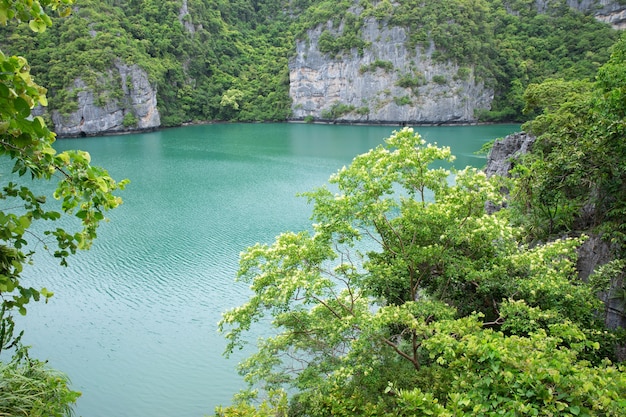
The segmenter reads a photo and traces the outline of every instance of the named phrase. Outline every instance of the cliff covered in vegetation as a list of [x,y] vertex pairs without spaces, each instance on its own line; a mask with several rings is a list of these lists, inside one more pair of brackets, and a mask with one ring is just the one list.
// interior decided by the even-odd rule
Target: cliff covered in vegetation
[[[623,8],[617,1],[514,0],[376,1],[281,0],[267,1],[180,0],[82,1],[75,3],[71,17],[62,18],[46,31],[34,36],[25,24],[3,28],[2,51],[26,56],[39,83],[49,88],[49,111],[57,131],[62,134],[89,134],[107,131],[130,130],[212,120],[250,121],[321,120],[360,122],[428,123],[524,120],[522,93],[528,84],[550,77],[569,79],[590,77],[608,58],[608,47],[616,40],[617,31],[608,24],[600,22],[595,15],[618,26]],[[119,66],[133,68],[143,88],[128,84],[118,70]]]
[[423,51],[420,47],[409,49],[406,44],[410,34],[406,29],[380,22],[372,18],[366,18],[361,28],[359,39],[365,43],[362,52],[355,48],[337,55],[322,52],[328,39],[333,36],[340,36],[345,27],[343,23],[336,29],[330,22],[307,32],[306,40],[296,41],[296,55],[290,62],[290,96],[293,101],[293,118],[301,120],[317,119],[349,122],[414,124],[419,123],[466,123],[476,121],[476,111],[489,108],[493,99],[493,88],[486,86],[484,80],[477,79],[471,69],[457,65],[452,62],[438,62],[432,58],[433,48]]

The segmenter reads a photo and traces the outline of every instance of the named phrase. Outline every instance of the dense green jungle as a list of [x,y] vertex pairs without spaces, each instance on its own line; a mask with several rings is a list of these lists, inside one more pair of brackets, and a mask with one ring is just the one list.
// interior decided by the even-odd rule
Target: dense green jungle
[[[516,159],[510,178],[488,177],[482,170],[469,168],[454,173],[440,166],[454,158],[449,148],[428,144],[409,127],[393,133],[385,143],[361,155],[329,179],[329,184],[302,194],[312,206],[311,231],[282,232],[272,244],[256,244],[241,252],[237,279],[250,284],[250,297],[240,306],[224,312],[218,327],[227,340],[227,355],[249,344],[251,354],[238,368],[251,387],[214,412],[219,416],[432,416],[447,417],[478,416],[623,417],[626,413],[625,330],[626,204],[626,38],[590,17],[571,11],[562,1],[548,2],[545,13],[537,13],[534,1],[439,1],[359,2],[364,11],[358,18],[347,11],[354,2],[299,1],[287,2],[185,2],[191,13],[181,16],[181,1],[77,1],[70,17],[50,22],[40,5],[66,12],[71,0],[0,1],[0,23],[7,23],[1,50],[28,56],[35,83],[24,60],[0,53],[0,153],[14,163],[14,173],[22,178],[2,184],[0,219],[0,353],[11,359],[0,364],[0,415],[68,416],[80,394],[71,389],[66,378],[30,356],[15,327],[14,314],[26,314],[27,303],[51,298],[51,290],[31,288],[21,270],[32,258],[27,241],[39,242],[30,225],[46,223],[47,249],[63,263],[78,250],[89,248],[107,211],[122,203],[117,194],[128,182],[111,179],[106,170],[91,165],[89,155],[80,151],[55,152],[54,135],[41,117],[30,114],[36,104],[47,104],[45,85],[50,90],[50,105],[71,112],[73,100],[62,93],[78,74],[97,86],[98,74],[118,59],[144,67],[159,87],[159,104],[166,125],[205,120],[285,120],[289,115],[287,63],[293,51],[293,41],[314,26],[329,20],[348,22],[341,36],[325,39],[324,48],[334,54],[363,46],[358,35],[363,15],[412,27],[410,41],[419,46],[432,40],[437,47],[435,58],[473,66],[498,92],[494,108],[482,117],[493,120],[528,120],[522,128],[537,138],[531,152]],[[62,208],[52,208],[29,187],[29,179],[60,181],[54,194]],[[604,253],[583,276],[580,264],[585,252]],[[224,93],[237,90],[240,107],[221,105]],[[271,324],[273,332],[258,340],[253,329],[256,323]],[[78,217],[77,232],[54,225],[67,217]],[[486,213],[488,202],[501,209]],[[194,25],[194,32],[185,31],[186,20]]]
[[[470,68],[495,91],[494,105],[477,116],[486,121],[524,121],[522,93],[528,84],[550,78],[577,79],[591,77],[608,58],[608,48],[617,38],[617,31],[587,15],[569,8],[564,1],[549,1],[544,11],[539,13],[533,0],[446,0],[427,2],[413,0],[391,1],[279,0],[272,1],[234,0],[139,1],[83,0],[74,4],[71,16],[59,19],[45,32],[34,34],[26,23],[2,29],[1,47],[5,52],[26,56],[37,81],[49,89],[49,107],[67,114],[76,109],[76,93],[67,90],[79,76],[99,94],[98,99],[103,105],[120,94],[119,88],[104,84],[100,76],[118,60],[127,64],[137,64],[148,72],[150,79],[158,88],[158,106],[163,127],[192,122],[219,120],[242,121],[281,121],[290,118],[289,75],[288,63],[294,52],[295,39],[305,39],[307,30],[330,21],[337,27],[343,23],[341,35],[324,34],[321,51],[338,56],[353,49],[363,50],[368,45],[359,37],[364,19],[373,17],[383,24],[410,28],[408,44],[427,49],[432,41],[435,47],[434,58],[441,63],[451,61],[466,69]],[[237,106],[229,105],[225,97],[236,97]],[[355,15],[355,5],[361,12]]]

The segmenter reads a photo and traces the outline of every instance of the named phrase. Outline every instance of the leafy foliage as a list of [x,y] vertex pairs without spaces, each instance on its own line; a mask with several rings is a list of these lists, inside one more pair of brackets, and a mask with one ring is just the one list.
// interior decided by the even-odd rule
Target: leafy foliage
[[510,225],[506,209],[492,215],[485,214],[485,202],[500,200],[499,183],[470,168],[455,173],[455,182],[441,165],[453,159],[449,149],[429,145],[410,129],[403,129],[387,139],[385,144],[359,156],[330,179],[328,186],[304,194],[313,205],[312,232],[282,233],[272,245],[256,244],[241,255],[238,278],[251,284],[252,295],[246,304],[224,313],[220,326],[228,341],[227,353],[243,346],[254,323],[270,321],[275,332],[257,342],[257,351],[240,365],[240,370],[252,387],[259,386],[269,392],[297,390],[290,403],[290,413],[303,416],[394,415],[550,415],[621,416],[626,410],[624,373],[602,354],[615,343],[595,313],[601,307],[591,285],[577,281],[575,265],[578,239],[566,239],[532,247],[519,244],[521,230]]
[[378,59],[368,65],[364,65],[358,70],[362,74],[368,72],[374,72],[378,69],[382,69],[386,72],[392,71],[394,68],[393,63],[389,61],[384,61]]
[[[0,51],[0,156],[13,165],[12,175],[7,175],[0,191],[0,263],[0,351],[14,351],[12,361],[0,367],[0,414],[7,415],[59,416],[71,414],[71,407],[79,394],[68,389],[67,379],[46,368],[43,363],[29,358],[27,349],[20,344],[22,333],[15,334],[14,311],[26,315],[26,305],[33,300],[48,299],[53,293],[45,288],[36,289],[23,282],[23,265],[32,261],[33,240],[58,257],[61,264],[66,265],[68,256],[80,249],[88,249],[96,237],[97,228],[106,211],[121,205],[121,199],[113,193],[125,187],[126,181],[115,182],[104,169],[90,165],[90,154],[80,151],[56,152],[52,145],[55,139],[42,117],[32,117],[31,110],[37,105],[47,105],[46,89],[35,83],[25,58],[18,56],[7,56]],[[7,24],[8,19],[29,20],[29,28],[42,33],[52,23],[44,7],[66,14],[70,0],[51,0],[33,1],[19,0],[10,2],[0,2],[0,23]],[[57,206],[48,204],[46,196],[36,193],[27,185],[29,180],[48,180],[59,179],[52,197],[61,201]],[[60,227],[46,227],[45,224],[57,221],[63,217],[76,218],[74,231]]]
[[623,186],[625,177],[624,162],[625,151],[623,138],[625,110],[624,105],[624,86],[626,82],[625,61],[626,40],[622,38],[614,47],[609,62],[601,67],[595,82],[566,82],[562,80],[549,80],[539,85],[531,85],[525,94],[530,109],[537,108],[543,111],[537,118],[525,125],[526,129],[538,136],[533,152],[518,169],[519,179],[515,193],[518,211],[531,233],[531,238],[542,239],[552,235],[584,229],[590,229],[604,234],[622,249],[625,241],[623,220],[625,195]]
[[323,111],[321,115],[323,119],[329,119],[334,120],[339,118],[348,113],[352,112],[357,111],[356,107],[351,105],[347,105],[342,103],[337,102],[332,105],[330,109]]
[[69,381],[66,376],[47,367],[44,362],[28,358],[19,360],[15,359],[5,364],[0,363],[0,414],[8,416],[53,417],[67,416],[72,414],[71,406],[81,394],[68,389]]
[[29,22],[29,27],[36,32],[44,32],[52,23],[50,16],[46,13],[44,8],[48,7],[54,11],[58,11],[61,16],[67,16],[70,12],[69,5],[73,4],[73,0],[39,0],[29,1],[18,0],[14,1],[3,1],[0,5],[0,24],[5,25],[10,21],[14,19],[25,22]]

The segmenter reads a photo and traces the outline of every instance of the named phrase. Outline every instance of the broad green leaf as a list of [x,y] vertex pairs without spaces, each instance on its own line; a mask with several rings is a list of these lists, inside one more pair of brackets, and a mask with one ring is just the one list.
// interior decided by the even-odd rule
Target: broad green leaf
[[29,26],[32,31],[37,32],[43,32],[47,29],[47,25],[46,24],[41,18],[36,18],[38,19],[33,19],[29,21]]
[[16,115],[21,118],[26,118],[30,115],[31,109],[27,101],[25,100],[21,97],[17,97],[14,101],[14,107],[18,114]]
[[40,105],[45,107],[48,106],[48,102],[47,98],[45,94],[40,94],[38,97],[38,101]]
[[0,97],[3,98],[9,98],[10,96],[10,91],[9,89],[4,83],[0,82]]
[[0,2],[0,23],[1,25],[5,25],[7,24],[8,16],[8,10],[3,1],[1,4]]

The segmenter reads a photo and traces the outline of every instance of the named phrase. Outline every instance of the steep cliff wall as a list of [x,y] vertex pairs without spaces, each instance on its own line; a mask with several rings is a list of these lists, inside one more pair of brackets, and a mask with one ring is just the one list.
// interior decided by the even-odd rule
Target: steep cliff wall
[[[584,13],[590,13],[595,15],[596,19],[611,25],[616,29],[626,29],[626,4],[620,4],[620,1],[610,0],[567,0],[566,2],[568,6]],[[541,11],[545,10],[550,2],[554,2],[556,0],[537,0],[536,2],[538,10]]]
[[[290,80],[290,96],[292,100],[292,118],[296,120],[321,120],[347,122],[410,124],[469,123],[475,122],[481,110],[491,110],[494,103],[496,112],[505,108],[509,111],[517,111],[517,97],[507,97],[509,105],[503,104],[502,85],[498,84],[499,90],[498,102],[494,102],[493,78],[487,87],[476,75],[475,68],[459,66],[441,61],[441,50],[434,51],[434,47],[426,48],[415,48],[415,33],[409,33],[407,28],[390,26],[380,17],[385,14],[370,10],[363,11],[356,1],[340,21],[338,17],[310,29],[302,39],[296,42],[296,54],[289,62]],[[617,1],[599,0],[535,0],[534,7],[540,12],[550,12],[552,17],[563,6],[568,6],[612,24],[616,27],[626,26],[626,6]],[[343,27],[348,15],[358,16],[359,26],[356,36],[360,42],[350,42]],[[577,63],[576,52],[572,50],[572,57],[560,57],[571,60],[573,66]],[[350,36],[354,37],[354,24],[346,24]],[[450,19],[462,22],[463,16],[458,14]],[[530,51],[541,48],[541,43],[535,43]],[[480,56],[465,62],[480,62]],[[537,55],[524,58],[532,62]],[[346,44],[358,46],[345,50]],[[535,67],[524,71],[540,71]],[[509,10],[514,16],[521,13]],[[555,60],[560,56],[555,53]],[[500,71],[507,71],[503,66]]]
[[330,22],[307,32],[307,40],[298,41],[296,45],[296,55],[290,62],[290,95],[293,100],[293,119],[300,120],[311,117],[315,119],[331,119],[346,122],[389,123],[462,123],[475,122],[475,110],[490,108],[494,92],[475,79],[472,68],[460,68],[454,65],[437,63],[431,59],[432,51],[408,50],[406,44],[407,34],[405,29],[398,27],[390,27],[373,19],[366,19],[361,35],[368,46],[361,56],[356,49],[337,57],[321,53],[319,49],[319,39],[324,29],[340,34],[343,27],[333,28]]
[[98,81],[99,85],[105,86],[102,92],[96,92],[81,79],[75,80],[73,90],[77,97],[77,110],[65,116],[58,111],[52,111],[52,118],[55,132],[60,136],[80,136],[150,129],[160,127],[160,117],[157,107],[156,88],[150,84],[146,72],[134,64],[130,66],[118,62],[107,74],[103,74]]
[[609,24],[616,29],[626,29],[626,4],[621,4],[617,1],[601,0],[599,6],[595,8],[594,13],[596,18],[599,20]]

